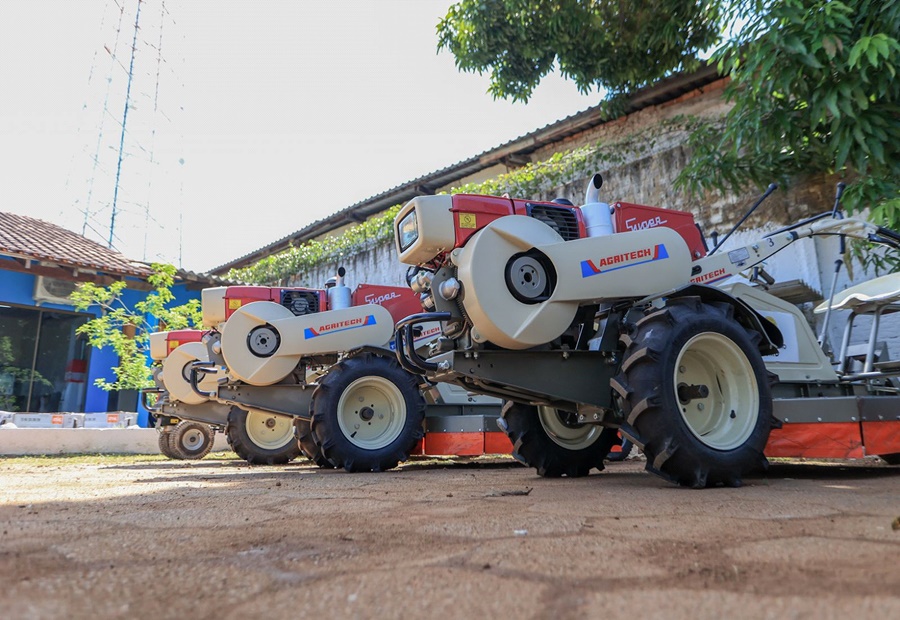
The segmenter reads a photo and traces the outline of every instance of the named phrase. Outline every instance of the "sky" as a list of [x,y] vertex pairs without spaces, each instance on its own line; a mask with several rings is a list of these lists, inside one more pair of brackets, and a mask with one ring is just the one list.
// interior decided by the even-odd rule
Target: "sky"
[[0,13],[0,210],[52,221],[107,245],[113,223],[113,248],[136,260],[168,262],[199,273],[243,256],[350,205],[494,147],[598,103],[598,94],[580,95],[574,85],[554,75],[544,81],[527,104],[492,100],[487,75],[459,73],[449,52],[437,52],[436,25],[452,3],[448,0],[217,0],[142,0],[135,39],[137,0],[3,0]]

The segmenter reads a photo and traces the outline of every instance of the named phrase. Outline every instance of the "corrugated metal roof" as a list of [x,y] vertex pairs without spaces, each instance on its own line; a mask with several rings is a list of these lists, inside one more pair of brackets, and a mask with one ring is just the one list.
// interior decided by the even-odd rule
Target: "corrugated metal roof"
[[[222,274],[234,268],[240,268],[349,224],[358,223],[397,204],[404,203],[418,195],[429,194],[440,188],[516,156],[526,156],[547,145],[552,144],[607,122],[601,104],[572,115],[452,165],[409,181],[345,208],[253,252],[210,270],[210,274]],[[676,99],[684,94],[711,83],[720,77],[714,67],[706,67],[693,73],[675,75],[639,91],[629,98],[624,111],[626,116],[648,107]]]

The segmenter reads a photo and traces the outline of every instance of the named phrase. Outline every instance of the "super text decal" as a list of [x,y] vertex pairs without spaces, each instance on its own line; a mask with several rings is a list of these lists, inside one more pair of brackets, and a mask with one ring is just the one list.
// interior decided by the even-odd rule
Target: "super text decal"
[[652,247],[607,256],[597,259],[581,261],[582,278],[584,278],[655,261],[669,258],[667,251],[664,244],[658,244]]
[[393,299],[400,298],[400,295],[396,292],[390,292],[379,295],[375,293],[370,293],[364,296],[364,300],[366,304],[374,304],[383,305],[384,303]]

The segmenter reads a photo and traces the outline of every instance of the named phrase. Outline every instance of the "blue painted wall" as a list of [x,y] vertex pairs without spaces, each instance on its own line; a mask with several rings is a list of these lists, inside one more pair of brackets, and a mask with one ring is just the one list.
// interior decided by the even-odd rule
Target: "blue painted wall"
[[[112,382],[115,378],[112,369],[119,362],[115,353],[111,348],[107,347],[102,349],[92,348],[89,361],[85,406],[84,411],[89,413],[96,412],[105,412],[109,410],[110,393],[95,386],[94,381],[100,377]],[[0,303],[5,303],[37,308],[33,298],[36,276],[26,273],[7,271],[2,268],[4,260],[0,258]],[[188,291],[185,284],[177,284],[171,289],[176,299],[171,305],[181,305],[193,299],[199,299],[200,291]],[[129,308],[133,308],[135,303],[145,298],[146,292],[126,288],[121,298]],[[146,427],[149,422],[149,413],[138,403],[138,424]],[[48,303],[42,303],[39,307],[45,309],[54,309],[74,312],[74,306]],[[99,316],[99,309],[93,309],[91,313],[80,313],[86,316]]]

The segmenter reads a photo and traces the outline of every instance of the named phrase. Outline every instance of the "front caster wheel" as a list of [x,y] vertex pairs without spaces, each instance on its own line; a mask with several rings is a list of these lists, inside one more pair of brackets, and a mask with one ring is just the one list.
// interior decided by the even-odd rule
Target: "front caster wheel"
[[721,484],[739,487],[745,474],[767,464],[763,452],[773,423],[771,394],[767,374],[758,346],[759,334],[742,326],[732,314],[732,306],[728,304],[708,304],[695,297],[670,300],[664,308],[646,316],[638,322],[633,335],[623,337],[623,344],[627,345],[620,374],[611,382],[623,401],[623,411],[629,424],[635,428],[647,459],[647,470],[681,485],[699,488]]
[[176,455],[175,458],[186,460],[195,460],[202,459],[211,451],[213,446],[214,432],[211,427],[204,423],[182,420],[170,433],[170,444],[172,452]]
[[241,458],[251,464],[280,465],[294,460],[301,452],[294,436],[293,421],[291,417],[255,410],[247,411],[238,407],[232,407],[226,429],[226,438],[233,451]]
[[401,368],[395,359],[369,353],[365,353],[336,364],[320,382],[312,398],[311,411],[311,428],[316,443],[327,460],[336,467],[341,467],[350,472],[387,470],[406,460],[423,433],[425,403],[418,389],[416,379]]
[[173,459],[181,459],[173,450],[171,441],[173,428],[167,427],[164,429],[159,429],[158,434],[158,446],[161,453],[168,458]]
[[535,468],[541,477],[579,477],[587,475],[591,469],[603,470],[603,462],[617,438],[616,431],[595,425],[579,424],[574,421],[575,414],[548,407],[542,407],[507,402],[502,409],[500,423],[513,445],[513,456],[522,463]]

